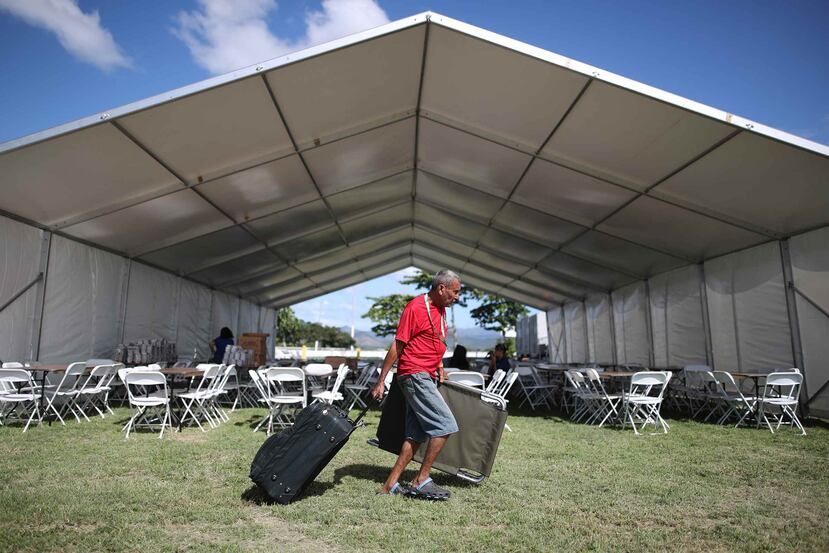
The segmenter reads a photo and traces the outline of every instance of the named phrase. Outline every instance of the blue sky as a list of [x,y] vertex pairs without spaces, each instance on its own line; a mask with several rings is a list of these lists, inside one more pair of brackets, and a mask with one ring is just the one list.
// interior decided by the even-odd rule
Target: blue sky
[[[829,145],[829,65],[825,57],[829,49],[829,2],[824,0],[770,1],[763,0],[634,1],[482,1],[300,0],[217,0],[114,2],[75,0],[0,0],[0,143],[178,87],[297,48],[429,9],[756,121]],[[356,297],[357,326],[365,328],[371,325],[358,317],[367,309],[366,290],[379,295],[403,290],[392,276],[299,305],[296,309],[304,319],[350,325],[352,296]],[[468,315],[460,314],[458,326],[471,326]]]

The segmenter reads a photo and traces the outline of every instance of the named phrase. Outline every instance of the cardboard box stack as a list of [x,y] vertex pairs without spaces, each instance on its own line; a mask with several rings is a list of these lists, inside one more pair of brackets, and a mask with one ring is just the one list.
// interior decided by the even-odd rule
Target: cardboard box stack
[[269,334],[265,333],[243,333],[239,339],[238,345],[243,348],[253,351],[253,365],[258,366],[266,364],[267,358],[267,349],[266,345]]

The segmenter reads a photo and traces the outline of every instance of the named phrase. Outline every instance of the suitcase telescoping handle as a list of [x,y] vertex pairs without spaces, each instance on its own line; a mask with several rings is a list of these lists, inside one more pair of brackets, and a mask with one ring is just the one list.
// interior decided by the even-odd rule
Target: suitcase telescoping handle
[[378,401],[372,396],[370,396],[370,400],[366,402],[366,405],[361,411],[357,417],[352,423],[353,427],[355,428],[359,426],[361,421],[368,411],[371,405],[372,400],[376,402],[379,407],[382,406],[388,394],[384,394],[383,399]]

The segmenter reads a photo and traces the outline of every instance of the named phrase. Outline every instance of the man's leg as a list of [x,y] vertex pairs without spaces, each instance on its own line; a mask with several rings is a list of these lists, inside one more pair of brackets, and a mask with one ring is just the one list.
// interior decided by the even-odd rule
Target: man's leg
[[429,441],[420,470],[415,480],[411,481],[415,487],[427,479],[428,479],[432,465],[438,455],[446,442],[448,436],[432,437]]
[[[421,444],[412,440],[406,439],[403,444],[399,455],[384,485],[383,490],[387,492],[398,482],[401,475],[419,448]],[[427,448],[427,456],[430,449],[431,448]]]

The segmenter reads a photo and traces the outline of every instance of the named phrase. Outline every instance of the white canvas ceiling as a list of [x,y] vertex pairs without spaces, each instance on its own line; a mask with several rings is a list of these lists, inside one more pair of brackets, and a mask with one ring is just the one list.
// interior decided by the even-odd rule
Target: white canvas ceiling
[[542,309],[612,289],[682,266],[829,224],[829,148],[807,141],[436,14],[426,13],[91,117],[0,146],[0,213],[187,277],[263,305],[285,306],[412,265],[428,270],[452,268],[468,283]]

